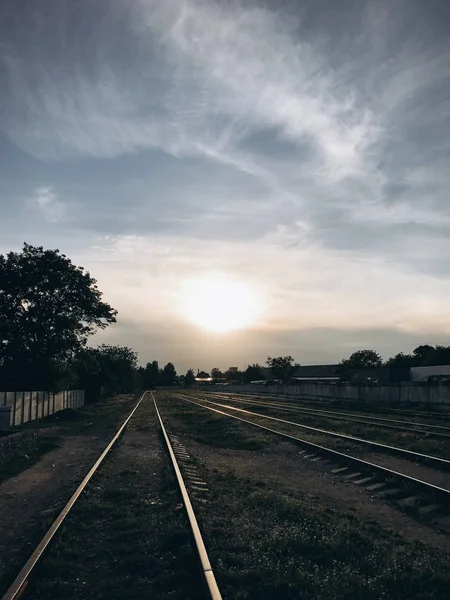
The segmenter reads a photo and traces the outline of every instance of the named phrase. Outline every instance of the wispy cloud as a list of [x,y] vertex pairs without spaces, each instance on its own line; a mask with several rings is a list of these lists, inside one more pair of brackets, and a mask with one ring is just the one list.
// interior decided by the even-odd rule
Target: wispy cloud
[[[70,201],[71,226],[107,236],[84,257],[98,268],[100,281],[122,312],[148,322],[169,312],[176,301],[178,281],[198,271],[227,270],[250,280],[270,300],[266,328],[362,328],[366,323],[407,332],[446,327],[448,294],[450,206],[448,202],[450,138],[444,134],[450,125],[448,106],[450,42],[441,21],[417,0],[349,1],[350,10],[335,11],[335,3],[284,3],[281,11],[267,0],[136,0],[107,0],[101,3],[49,0],[46,18],[34,10],[21,12],[13,0],[7,0],[3,10],[10,24],[1,31],[0,83],[3,96],[0,130],[30,156],[49,162],[37,176],[31,205],[49,221],[61,220],[68,228],[65,205],[55,192],[61,190]],[[53,186],[41,188],[41,181],[51,181]],[[152,295],[155,284],[162,293]]]
[[58,197],[52,187],[41,187],[34,190],[29,206],[40,212],[45,219],[50,222],[58,222],[65,216],[65,205]]

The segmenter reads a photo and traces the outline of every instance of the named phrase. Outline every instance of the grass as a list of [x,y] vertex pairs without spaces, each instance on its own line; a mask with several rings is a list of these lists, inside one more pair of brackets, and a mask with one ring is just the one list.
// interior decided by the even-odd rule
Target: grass
[[[375,521],[360,520],[355,514],[323,503],[320,499],[271,487],[263,482],[252,482],[227,473],[203,469],[202,476],[211,491],[209,504],[195,506],[215,574],[224,598],[236,600],[343,600],[377,600],[385,598],[395,600],[437,600],[447,598],[450,581],[448,566],[450,555],[418,542],[409,542],[393,531],[384,529]],[[171,399],[163,412],[174,432],[196,439],[200,428],[204,442],[213,447],[222,447],[215,438],[215,432],[205,432],[211,413],[186,403],[180,404]],[[270,435],[237,422],[239,437],[249,436],[265,445]],[[230,463],[240,459],[230,452]],[[221,415],[214,415],[214,419],[225,420]]]
[[[241,407],[245,409],[265,415],[279,418],[309,426],[319,428],[405,449],[412,451],[450,459],[450,446],[447,438],[434,437],[421,432],[413,433],[389,429],[373,425],[368,425],[354,422],[337,420],[323,415],[310,415],[288,412],[274,408],[263,407],[249,404]],[[320,437],[321,441],[327,441],[326,445],[338,449],[344,449],[352,445],[350,441],[341,440],[321,434],[315,434],[305,429],[289,426],[279,422],[256,418],[252,415],[231,411],[231,414],[254,421],[267,426],[284,430],[287,426],[286,432],[313,441]],[[362,449],[358,443],[357,447]]]
[[16,428],[15,431],[26,430],[43,430],[57,426],[68,435],[76,435],[82,433],[99,433],[108,429],[115,428],[125,417],[130,412],[137,401],[140,394],[124,394],[101,399],[97,402],[75,409],[70,408],[59,411],[42,419],[30,422]]
[[[257,435],[253,435],[242,428],[241,424],[217,414],[192,405],[188,405],[182,401],[175,401],[171,400],[164,408],[164,415],[169,415],[175,431],[187,435],[198,443],[216,448],[261,451],[266,447],[266,441]],[[272,441],[277,444],[277,439]]]
[[16,476],[29,468],[35,464],[47,453],[59,447],[60,445],[60,438],[53,436],[37,437],[36,448],[32,451],[19,453],[4,465],[0,467],[0,481],[5,481],[10,478]]
[[225,597],[237,600],[309,599],[314,600],[378,600],[382,598],[401,600],[434,600],[447,597],[450,578],[447,567],[450,556],[432,551],[422,544],[405,542],[396,534],[384,530],[374,522],[362,522],[351,514],[346,514],[300,497],[277,491],[227,475],[213,475],[209,472],[208,479],[214,494],[210,511],[202,510],[202,521],[212,562],[220,585]]
[[99,402],[76,409],[65,409],[42,419],[28,423],[13,429],[10,434],[22,431],[30,431],[40,432],[58,426],[58,435],[38,435],[36,451],[25,453],[20,453],[5,465],[0,467],[0,482],[15,476],[36,464],[46,453],[59,447],[63,436],[73,436],[87,434],[97,434],[106,433],[117,428],[119,424],[131,410],[137,400],[137,395],[130,394],[104,399]]

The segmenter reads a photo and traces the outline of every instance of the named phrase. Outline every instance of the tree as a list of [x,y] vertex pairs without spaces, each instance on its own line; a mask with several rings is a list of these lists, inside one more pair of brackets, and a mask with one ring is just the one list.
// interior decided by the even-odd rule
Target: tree
[[254,364],[252,365],[248,365],[247,369],[243,373],[243,379],[244,383],[249,383],[252,381],[257,381],[265,379],[262,368],[259,364]]
[[446,346],[436,345],[435,350],[431,358],[431,362],[428,364],[437,365],[450,365],[450,346]]
[[383,363],[381,356],[377,352],[373,350],[362,350],[354,352],[348,359],[342,360],[340,364],[341,365],[349,369],[359,369],[380,368]]
[[389,380],[395,382],[406,381],[410,379],[410,369],[415,363],[415,357],[412,355],[407,355],[403,353],[399,353],[393,357],[389,358],[385,365],[389,372]]
[[164,368],[159,371],[158,385],[167,386],[171,386],[176,383],[177,373],[173,364],[169,362]]
[[436,351],[434,347],[429,345],[421,345],[412,350],[415,357],[416,366],[427,366],[433,363],[433,359]]
[[203,379],[208,379],[210,376],[210,374],[204,371],[199,371],[197,375],[198,378]]
[[213,379],[217,379],[225,377],[224,376],[222,372],[221,372],[219,368],[215,367],[216,368],[213,368],[211,372],[211,376]]
[[159,368],[158,361],[154,361],[146,364],[144,376],[143,385],[146,389],[154,389],[157,383],[159,375]]
[[77,352],[86,345],[89,336],[115,322],[117,313],[110,305],[101,300],[102,294],[98,289],[94,278],[81,267],[76,266],[58,250],[46,250],[25,243],[22,252],[0,255],[0,373],[4,384],[13,389],[52,389]]
[[343,381],[351,381],[356,375],[351,371],[358,371],[366,369],[382,368],[383,362],[381,357],[375,350],[361,350],[355,352],[347,359],[343,359],[339,364],[339,368],[338,370]]
[[104,394],[109,395],[133,391],[136,385],[137,359],[137,354],[128,347],[114,346],[103,344],[96,348],[84,348],[78,353],[76,358],[73,362],[72,370],[74,375],[74,385],[81,388],[85,389],[88,400],[92,401],[98,399],[103,388]]
[[224,377],[230,382],[234,381],[239,382],[242,380],[242,372],[238,370],[234,369],[229,369],[224,373]]
[[195,378],[194,371],[191,369],[189,369],[186,373],[184,381],[184,384],[186,388],[191,388],[195,383]]
[[271,369],[272,374],[275,379],[280,379],[283,381],[287,381],[294,375],[296,368],[300,365],[294,364],[294,360],[292,356],[288,355],[288,356],[273,358],[269,356],[266,362],[267,366]]

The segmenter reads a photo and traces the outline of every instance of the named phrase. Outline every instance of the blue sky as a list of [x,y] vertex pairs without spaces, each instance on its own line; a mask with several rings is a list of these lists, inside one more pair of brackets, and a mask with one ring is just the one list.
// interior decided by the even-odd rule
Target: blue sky
[[[173,361],[180,370],[264,361],[266,355],[291,354],[302,364],[337,361],[357,349],[371,346],[386,356],[422,343],[449,343],[450,315],[449,303],[450,155],[450,8],[445,1],[400,0],[355,2],[339,0],[262,2],[199,0],[14,1],[3,0],[0,30],[0,252],[21,248],[23,241],[60,249],[94,274],[107,301],[119,310],[119,322],[94,340],[133,346],[143,360]],[[220,272],[248,286],[263,309],[253,324],[229,333],[207,332],[192,324],[182,310],[185,282]]]

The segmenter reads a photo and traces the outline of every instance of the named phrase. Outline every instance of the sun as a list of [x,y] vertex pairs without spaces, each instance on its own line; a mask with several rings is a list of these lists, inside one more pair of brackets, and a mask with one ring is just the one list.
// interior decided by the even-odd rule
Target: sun
[[260,302],[258,296],[248,284],[230,278],[224,275],[214,274],[191,281],[186,285],[183,293],[182,310],[184,316],[192,323],[212,332],[226,332],[251,326],[258,320],[261,310]]

